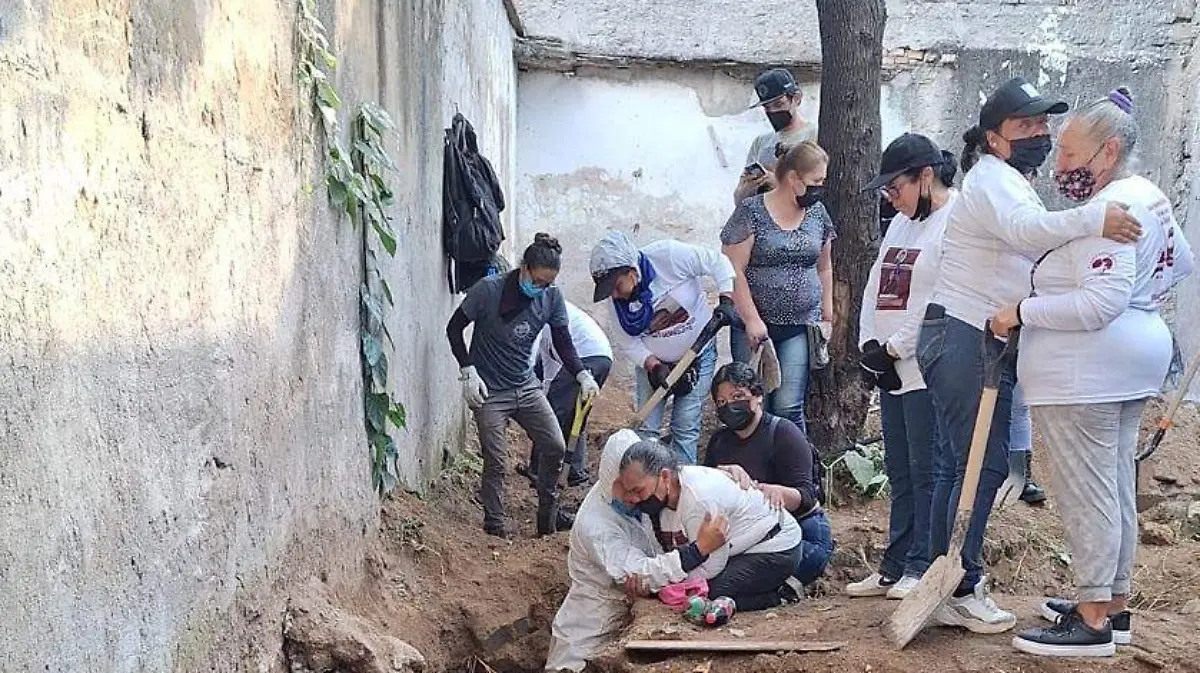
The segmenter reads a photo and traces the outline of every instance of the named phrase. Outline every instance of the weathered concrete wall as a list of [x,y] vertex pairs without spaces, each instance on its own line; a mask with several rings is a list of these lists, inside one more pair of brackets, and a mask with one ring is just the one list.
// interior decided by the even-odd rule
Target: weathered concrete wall
[[[57,3],[0,1],[0,251],[5,280],[0,294],[0,393],[5,407],[0,448],[0,595],[0,671],[280,671],[281,620],[289,587],[314,575],[350,591],[363,576],[363,557],[374,539],[378,506],[369,481],[358,348],[359,232],[329,214],[293,74],[295,3],[219,0],[180,3],[63,0]],[[431,409],[459,409],[457,386],[426,385],[453,371],[440,329],[451,308],[437,249],[441,132],[455,103],[478,120],[503,172],[510,157],[512,66],[501,0],[462,7],[445,0],[412,3],[322,2],[348,110],[359,100],[380,99],[398,120],[398,228],[405,234],[393,277],[401,314],[420,322],[415,329],[398,320],[395,377],[413,427],[404,440],[407,477],[416,485],[437,466],[427,459],[462,437],[461,416],[430,425]]]
[[[1200,38],[1196,38],[1186,58],[1174,63],[1173,80],[1181,84],[1173,92],[1176,97],[1173,114],[1178,124],[1172,131],[1183,141],[1172,158],[1177,170],[1179,191],[1175,216],[1180,218],[1194,252],[1200,255]],[[1177,294],[1176,333],[1185,362],[1200,353],[1200,298],[1200,273],[1196,273],[1182,284]],[[1193,5],[1192,13],[1186,15],[1194,32],[1200,27],[1200,16]],[[1200,380],[1191,386],[1189,399],[1200,401]]]
[[[790,0],[761,0],[751,3],[730,3],[723,0],[695,0],[687,2],[645,2],[638,0],[515,0],[528,34],[559,37],[583,51],[655,57],[672,60],[733,60],[751,63],[798,61],[820,62],[820,45],[815,3]],[[1155,57],[1172,41],[1176,8],[1191,4],[1194,0],[1150,0],[1146,2],[1110,0],[889,0],[885,47],[933,48],[947,45],[968,49],[1018,49],[1064,56],[1070,54],[1103,58],[1115,54]]]

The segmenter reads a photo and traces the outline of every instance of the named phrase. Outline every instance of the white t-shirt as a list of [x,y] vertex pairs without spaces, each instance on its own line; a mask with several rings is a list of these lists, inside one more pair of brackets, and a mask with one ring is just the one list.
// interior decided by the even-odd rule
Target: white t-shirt
[[860,346],[873,338],[885,346],[889,344],[900,358],[895,365],[903,387],[891,393],[897,395],[926,388],[915,357],[916,343],[926,306],[936,283],[942,255],[942,241],[948,219],[958,195],[955,190],[950,190],[947,202],[924,221],[916,222],[900,212],[894,217],[880,246],[880,252],[872,268],[864,291],[860,319]]
[[650,283],[654,305],[654,319],[647,331],[636,337],[628,334],[618,325],[615,337],[621,348],[637,366],[642,366],[647,357],[652,354],[666,363],[678,362],[693,344],[699,333],[712,317],[712,309],[701,279],[707,275],[716,281],[717,291],[731,294],[736,273],[730,260],[720,251],[667,239],[652,243],[640,249],[654,269],[656,278]]
[[1143,234],[1136,245],[1122,245],[1099,237],[1081,238],[1048,252],[1037,265],[1033,277],[1035,295],[1021,302],[1021,315],[1024,325],[1019,352],[1018,375],[1027,403],[1032,406],[1104,403],[1140,399],[1158,394],[1168,370],[1172,354],[1172,337],[1157,309],[1169,289],[1192,270],[1192,253],[1172,214],[1169,202],[1158,188],[1142,177],[1130,177],[1112,183],[1092,198],[1092,203],[1123,202],[1143,227]]
[[[676,510],[664,509],[660,517],[659,526],[663,534],[673,538],[672,544],[695,540],[706,513],[724,514],[729,524],[726,546],[709,555],[708,560],[691,572],[689,576],[702,576],[710,580],[722,571],[731,557],[747,553],[770,553],[790,550],[802,541],[802,532],[794,516],[782,508],[777,511],[771,508],[762,492],[756,489],[744,490],[720,470],[699,466],[684,466],[679,469],[680,494]],[[770,539],[763,540],[777,524],[781,529]]]
[[[592,317],[569,301],[565,301],[569,323],[568,328],[579,359],[589,357],[602,356],[612,359],[613,355],[612,349],[607,337],[596,321]],[[544,387],[548,390],[549,386],[561,369],[562,363],[554,347],[548,325],[539,334],[533,353],[534,359],[540,358],[542,363],[542,378]]]
[[944,238],[940,273],[931,301],[945,306],[948,315],[982,329],[986,321],[1004,307],[1013,305],[1028,294],[1030,273],[1033,261],[1046,251],[1078,238],[1102,235],[1105,205],[1097,202],[1066,211],[1048,212],[1027,179],[1005,162],[991,155],[984,155],[966,175],[959,198],[950,214]]

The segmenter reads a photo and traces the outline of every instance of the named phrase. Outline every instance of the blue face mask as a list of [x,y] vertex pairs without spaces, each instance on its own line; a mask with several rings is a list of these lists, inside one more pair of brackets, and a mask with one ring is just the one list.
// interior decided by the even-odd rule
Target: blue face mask
[[610,505],[615,512],[624,516],[634,519],[640,519],[641,511],[636,507],[626,505],[626,504],[619,499],[614,498],[610,501]]
[[523,295],[531,299],[536,298],[544,292],[546,288],[536,286],[531,280],[522,279],[519,283],[519,288]]

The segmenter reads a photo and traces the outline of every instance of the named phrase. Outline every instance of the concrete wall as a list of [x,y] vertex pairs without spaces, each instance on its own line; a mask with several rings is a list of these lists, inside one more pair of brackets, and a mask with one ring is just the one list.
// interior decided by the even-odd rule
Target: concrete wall
[[[815,3],[792,0],[761,0],[751,3],[730,3],[723,0],[694,0],[687,2],[646,2],[639,0],[515,0],[528,34],[562,38],[579,50],[680,60],[733,60],[750,63],[768,63],[776,61],[820,62],[820,45]],[[933,48],[948,45],[969,49],[1019,49],[1057,55],[1158,57],[1173,38],[1176,13],[1194,4],[1194,0],[1149,0],[1141,3],[1118,0],[889,0],[885,47]]]
[[[311,144],[315,128],[300,121],[293,54],[295,3],[221,0],[180,3],[63,0],[55,3],[0,0],[0,251],[0,396],[4,401],[0,466],[1,671],[283,671],[279,637],[287,593],[294,583],[315,575],[351,590],[359,581],[378,520],[363,430],[358,338],[359,233],[328,212]],[[390,141],[401,168],[397,181],[402,254],[392,272],[401,314],[412,315],[419,328],[398,321],[395,375],[413,427],[404,444],[406,477],[417,486],[462,434],[460,415],[430,424],[431,408],[459,409],[457,385],[430,384],[454,373],[440,328],[454,303],[440,281],[438,199],[441,131],[455,102],[479,123],[503,173],[510,163],[513,71],[501,0],[462,7],[445,0],[414,3],[322,2],[348,108],[363,99],[382,100],[400,124],[401,136]]]

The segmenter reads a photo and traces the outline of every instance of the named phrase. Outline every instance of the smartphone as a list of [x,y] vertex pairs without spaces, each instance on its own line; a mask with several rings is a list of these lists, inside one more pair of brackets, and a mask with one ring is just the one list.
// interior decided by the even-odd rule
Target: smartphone
[[757,179],[761,177],[765,174],[765,169],[760,163],[756,162],[749,165],[744,168],[744,175],[752,179]]

